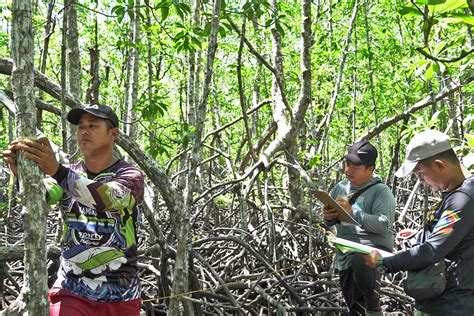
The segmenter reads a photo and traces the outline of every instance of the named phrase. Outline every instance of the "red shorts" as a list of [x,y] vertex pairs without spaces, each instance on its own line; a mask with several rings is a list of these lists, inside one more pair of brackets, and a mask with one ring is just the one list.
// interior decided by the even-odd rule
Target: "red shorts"
[[110,302],[100,302],[92,301],[71,293],[65,290],[57,288],[52,288],[48,294],[48,299],[50,306],[50,316],[101,316],[105,315],[110,316],[140,316],[141,299],[137,299],[128,301]]

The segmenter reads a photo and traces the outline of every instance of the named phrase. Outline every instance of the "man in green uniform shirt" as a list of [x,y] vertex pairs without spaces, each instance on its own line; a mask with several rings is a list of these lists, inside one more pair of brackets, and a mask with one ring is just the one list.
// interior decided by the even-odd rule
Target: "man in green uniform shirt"
[[[346,223],[339,221],[335,210],[331,208],[324,208],[324,219],[327,226],[336,226],[337,236],[342,238],[388,251],[392,251],[394,240],[392,229],[395,212],[395,201],[391,190],[374,173],[377,151],[373,145],[366,141],[361,141],[352,145],[345,157],[345,172],[346,178],[337,184],[331,191],[331,196],[350,214],[359,222],[360,226]],[[354,253],[344,254],[337,250],[336,257],[336,268],[339,272],[341,289],[351,315],[382,315],[379,298],[380,294],[380,274],[377,270],[373,270],[366,266],[364,259],[360,254]]]

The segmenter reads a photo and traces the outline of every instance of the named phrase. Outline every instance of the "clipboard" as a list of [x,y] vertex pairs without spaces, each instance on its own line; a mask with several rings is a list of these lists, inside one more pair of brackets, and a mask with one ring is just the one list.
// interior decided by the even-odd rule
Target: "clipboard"
[[345,253],[350,252],[356,252],[364,254],[369,254],[372,250],[377,250],[383,258],[392,256],[395,254],[390,252],[379,249],[373,247],[348,240],[342,238],[329,236],[328,239],[329,243],[338,248],[341,252]]
[[355,225],[360,226],[360,223],[350,214],[345,211],[326,191],[317,190],[313,190],[314,195],[322,204],[326,206],[326,205],[329,206],[337,211],[338,215],[338,220],[342,221],[343,222]]

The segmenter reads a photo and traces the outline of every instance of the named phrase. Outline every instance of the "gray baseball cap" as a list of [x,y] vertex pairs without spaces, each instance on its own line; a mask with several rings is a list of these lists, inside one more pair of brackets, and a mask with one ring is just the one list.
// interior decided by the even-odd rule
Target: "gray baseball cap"
[[426,130],[414,136],[408,144],[406,152],[406,160],[394,175],[398,177],[405,177],[413,171],[419,161],[428,158],[445,151],[452,149],[450,142],[449,136],[437,130]]

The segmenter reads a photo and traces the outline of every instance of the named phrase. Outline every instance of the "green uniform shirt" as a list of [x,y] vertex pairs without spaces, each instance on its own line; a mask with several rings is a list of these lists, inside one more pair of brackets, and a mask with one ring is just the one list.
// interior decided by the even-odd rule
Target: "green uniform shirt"
[[[366,190],[360,195],[352,206],[353,216],[362,226],[359,226],[341,222],[333,221],[329,222],[325,221],[326,225],[331,226],[335,225],[338,237],[366,245],[377,247],[382,247],[386,250],[392,250],[394,245],[393,225],[395,214],[395,199],[389,187],[383,183],[379,183]],[[339,196],[346,196],[374,183],[382,180],[376,175],[361,187],[357,188],[353,187],[347,179],[341,181],[331,190],[331,196],[335,199]],[[348,257],[337,250],[336,259],[336,269],[343,270],[348,268],[348,264],[345,259]]]

